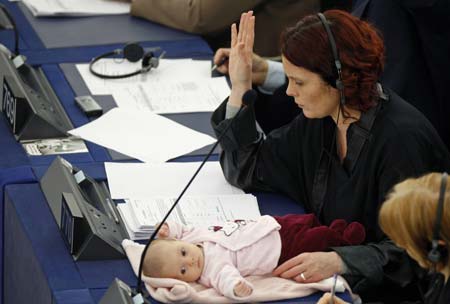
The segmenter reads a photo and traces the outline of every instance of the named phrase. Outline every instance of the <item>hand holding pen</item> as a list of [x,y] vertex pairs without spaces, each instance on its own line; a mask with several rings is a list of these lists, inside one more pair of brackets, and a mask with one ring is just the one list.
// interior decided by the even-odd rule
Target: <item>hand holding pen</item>
[[230,53],[230,49],[229,49],[222,48],[218,49],[214,56],[213,62],[214,64],[211,70],[212,73],[215,70],[223,74],[227,74],[228,72],[228,61]]
[[332,304],[334,304],[335,300],[334,302],[336,287],[336,286],[338,275],[335,273],[333,276],[333,285],[331,291],[331,295],[329,303]]
[[335,296],[337,280],[338,279],[338,275],[335,274],[333,277],[333,285],[331,291],[331,292],[326,293],[321,297],[317,303],[318,304],[331,304],[329,303],[338,304],[348,304],[350,303],[346,302],[339,298]]
[[[263,84],[266,78],[268,70],[268,64],[267,60],[253,53],[252,56],[252,84],[257,86]],[[214,64],[211,70],[212,71],[216,70],[224,75],[228,74],[228,61],[230,53],[230,48],[221,48],[216,51],[213,61]]]

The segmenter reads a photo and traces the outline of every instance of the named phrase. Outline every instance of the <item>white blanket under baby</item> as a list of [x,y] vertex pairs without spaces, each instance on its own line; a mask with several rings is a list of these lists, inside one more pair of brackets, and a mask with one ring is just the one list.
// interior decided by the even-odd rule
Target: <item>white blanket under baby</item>
[[[197,283],[188,283],[174,279],[170,279],[152,278],[143,276],[143,281],[150,294],[155,300],[166,303],[230,303],[271,301],[304,297],[319,291],[331,291],[334,279],[329,278],[316,283],[301,284],[294,281],[268,275],[269,276],[250,276],[245,278],[254,285],[253,293],[248,297],[242,298],[241,301],[232,300],[220,294],[213,288],[208,288]],[[138,273],[139,262],[143,251],[144,246],[129,240],[124,240],[122,244],[135,274]],[[338,277],[336,288],[336,292],[344,292],[346,288],[350,291],[347,283],[342,277]]]

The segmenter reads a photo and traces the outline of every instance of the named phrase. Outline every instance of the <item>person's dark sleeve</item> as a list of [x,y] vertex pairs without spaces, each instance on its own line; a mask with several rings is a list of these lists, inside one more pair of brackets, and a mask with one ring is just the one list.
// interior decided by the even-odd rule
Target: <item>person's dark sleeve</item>
[[255,111],[256,119],[266,135],[267,134],[274,130],[279,128],[291,122],[301,113],[301,109],[297,105],[292,97],[286,95],[287,83],[280,87],[272,94],[266,94],[260,91],[259,92],[259,97],[255,105]]
[[[365,227],[374,230],[377,237],[380,241],[361,246],[337,247],[333,248],[343,260],[348,269],[348,274],[344,275],[352,287],[354,292],[359,293],[375,286],[380,285],[382,281],[388,281],[395,284],[400,287],[410,284],[414,276],[409,258],[404,250],[398,247],[382,233],[376,221],[373,227]],[[378,172],[372,172],[378,181],[378,194],[379,200],[374,217],[378,219],[378,212],[381,205],[389,192],[395,184],[409,177],[417,177],[432,170],[432,165],[428,160],[427,153],[425,149],[426,144],[420,140],[417,136],[410,134],[401,134],[387,141],[384,148],[380,150],[380,162],[378,168]]]
[[[223,150],[220,157],[220,161],[225,177],[231,184],[247,191],[277,191],[294,198],[298,198],[298,184],[294,181],[298,181],[296,170],[297,166],[295,162],[296,156],[289,147],[290,138],[295,137],[294,132],[290,126],[286,126],[275,131],[268,135],[266,139],[263,138],[262,134],[257,132],[255,124],[255,116],[253,106],[246,106],[233,122],[231,127],[221,141],[221,145]],[[224,119],[226,110],[226,99],[213,114],[211,119],[212,125],[217,137],[221,135],[225,129],[232,121],[232,119]]]

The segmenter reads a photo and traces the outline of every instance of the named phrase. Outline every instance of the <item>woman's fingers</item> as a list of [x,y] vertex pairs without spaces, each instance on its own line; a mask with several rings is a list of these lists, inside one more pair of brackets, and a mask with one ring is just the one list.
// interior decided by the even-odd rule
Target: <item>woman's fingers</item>
[[244,31],[246,20],[246,13],[242,13],[241,16],[239,24],[239,29],[237,37],[237,41],[238,43],[242,42],[243,37],[244,35]]
[[254,27],[255,17],[251,14],[253,14],[252,10],[247,13],[245,27],[245,31],[243,39],[243,41],[247,47],[247,48],[252,49],[253,49],[254,31]]
[[273,272],[274,275],[276,276],[280,276],[280,275],[293,267],[298,265],[301,264],[302,258],[302,254],[301,254],[292,258],[285,262],[281,265],[276,268]]
[[237,43],[238,38],[236,37],[238,36],[237,31],[236,25],[234,22],[231,27],[231,48],[235,47]]

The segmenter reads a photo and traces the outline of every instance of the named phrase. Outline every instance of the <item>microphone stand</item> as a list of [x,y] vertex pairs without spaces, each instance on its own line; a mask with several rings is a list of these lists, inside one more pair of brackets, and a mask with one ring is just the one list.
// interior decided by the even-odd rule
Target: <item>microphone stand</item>
[[[242,102],[243,102],[235,116],[234,116],[218,138],[216,142],[205,157],[200,165],[171,207],[153,233],[144,248],[139,264],[137,284],[135,292],[130,292],[129,286],[126,292],[131,297],[133,294],[133,304],[142,304],[147,302],[142,295],[142,272],[143,264],[147,250],[155,238],[162,226],[194,180],[204,165],[232,125],[236,117],[238,117],[245,105],[249,105],[253,103],[256,98],[257,94],[254,90],[249,90],[242,96]],[[131,302],[118,301],[117,297],[112,298],[108,293],[113,293],[117,296],[117,290],[113,291],[112,288],[121,287],[126,284],[116,279],[113,283],[115,285],[110,287],[105,295],[100,302],[100,304],[112,303],[110,299],[114,300],[114,303],[129,303]]]

